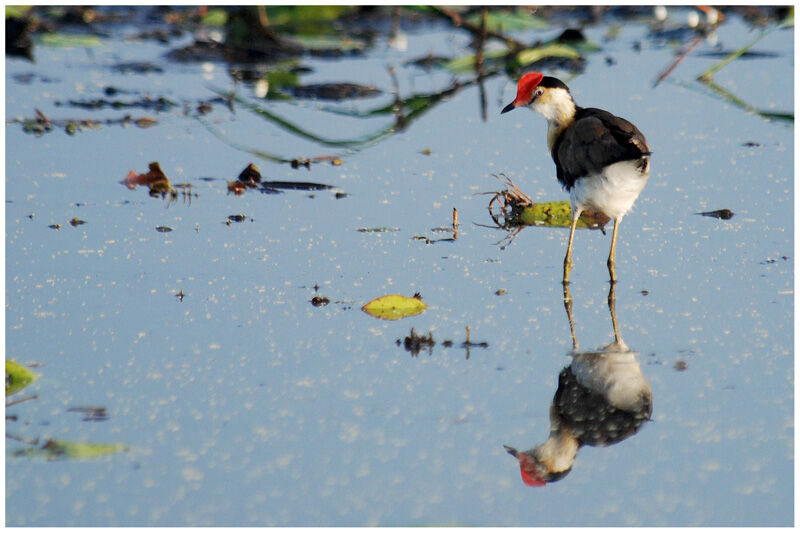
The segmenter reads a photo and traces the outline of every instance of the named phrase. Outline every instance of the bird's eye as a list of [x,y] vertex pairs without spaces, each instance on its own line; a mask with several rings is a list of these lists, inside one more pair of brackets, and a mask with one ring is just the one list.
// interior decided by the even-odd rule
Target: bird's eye
[[541,96],[544,92],[544,89],[540,87],[537,87],[534,92],[534,96],[537,97]]

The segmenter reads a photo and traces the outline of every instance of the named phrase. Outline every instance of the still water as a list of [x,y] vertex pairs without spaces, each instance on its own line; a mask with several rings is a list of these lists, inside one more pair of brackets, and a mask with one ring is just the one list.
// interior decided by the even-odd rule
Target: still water
[[[609,308],[606,258],[611,234],[582,230],[576,236],[568,319],[560,276],[568,229],[527,227],[508,243],[487,213],[488,193],[503,187],[492,175],[503,172],[535,201],[565,200],[546,147],[544,119],[525,110],[498,116],[515,94],[514,82],[501,73],[484,81],[488,118],[482,120],[480,88],[474,83],[454,92],[396,133],[350,149],[296,136],[248,108],[258,106],[327,140],[362,139],[392,126],[392,115],[359,118],[340,114],[383,107],[394,101],[391,65],[401,97],[443,90],[454,76],[408,63],[427,54],[455,57],[469,53],[469,35],[438,24],[406,27],[406,47],[392,47],[383,37],[361,57],[303,58],[302,83],[347,82],[376,86],[383,94],[340,102],[259,100],[240,84],[234,112],[219,102],[202,117],[190,109],[234,87],[224,62],[170,63],[163,54],[192,41],[188,36],[164,44],[125,40],[130,28],[119,28],[95,48],[37,46],[35,63],[6,58],[6,116],[61,118],[119,118],[128,110],[88,111],[55,103],[98,97],[108,85],[181,103],[166,113],[131,111],[160,121],[149,129],[111,125],[70,136],[60,129],[37,138],[15,124],[6,125],[6,358],[35,366],[39,379],[24,392],[39,398],[8,408],[7,432],[29,439],[125,444],[128,450],[91,460],[54,460],[13,455],[28,444],[6,440],[6,524],[10,526],[299,525],[707,526],[718,525],[784,526],[793,524],[794,375],[793,358],[793,122],[770,121],[736,106],[693,80],[720,59],[693,53],[656,89],[652,82],[675,57],[675,49],[650,37],[646,23],[621,24],[611,40],[608,21],[585,28],[586,38],[602,45],[580,75],[549,71],[566,79],[579,105],[606,108],[637,123],[653,150],[651,181],[620,228],[614,307]],[[526,450],[547,441],[559,376],[579,353],[599,353],[615,339],[613,317],[632,364],[651,388],[652,415],[634,434],[611,446],[581,446],[567,475],[542,487],[525,486],[518,463],[502,446]],[[715,82],[758,109],[793,112],[793,28],[773,32],[756,47],[776,54],[734,61],[715,75]],[[142,174],[156,160],[173,183],[190,183],[192,195],[171,202],[119,185],[130,169]],[[267,180],[316,182],[334,186],[328,190],[230,194],[226,186],[252,161]],[[420,315],[395,321],[377,320],[359,309],[369,300],[391,293],[420,294],[429,307]],[[716,33],[724,50],[736,50],[759,34],[733,15]],[[255,150],[285,159],[335,154],[343,164],[315,163],[308,170],[254,155]],[[412,329],[436,342],[414,354],[402,346]],[[113,64],[150,61],[164,72],[126,73]],[[68,408],[104,406],[108,418],[91,422]],[[520,37],[549,40],[564,29],[556,26]],[[451,224],[454,207],[461,221],[457,237],[435,229]],[[725,220],[695,214],[725,208],[735,215]],[[310,304],[315,295],[330,300],[320,307]]]

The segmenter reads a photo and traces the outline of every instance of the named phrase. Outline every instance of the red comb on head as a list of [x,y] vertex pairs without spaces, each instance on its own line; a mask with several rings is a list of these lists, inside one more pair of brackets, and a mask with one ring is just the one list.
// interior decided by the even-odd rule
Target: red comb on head
[[519,80],[517,94],[514,104],[518,106],[529,104],[533,90],[540,84],[544,76],[539,72],[530,72],[523,75]]
[[538,475],[538,473],[526,471],[526,469],[521,466],[521,476],[523,481],[527,486],[538,487],[545,486],[546,482]]
[[525,453],[518,453],[517,455],[520,465],[521,476],[524,483],[529,486],[538,487],[545,486],[546,482],[542,477],[538,470],[536,460]]

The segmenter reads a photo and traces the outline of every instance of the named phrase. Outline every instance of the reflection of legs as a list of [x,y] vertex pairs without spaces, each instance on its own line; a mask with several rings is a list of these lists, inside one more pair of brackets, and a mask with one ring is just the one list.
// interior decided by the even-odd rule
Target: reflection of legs
[[618,229],[621,219],[622,218],[615,219],[611,245],[610,251],[607,263],[610,276],[610,280],[612,284],[616,282],[615,269],[615,252],[617,239]]
[[608,305],[612,321],[612,325],[614,333],[615,338],[615,342],[619,343],[621,340],[619,333],[617,320],[615,308],[615,283],[611,282],[608,297]]
[[579,348],[574,325],[572,310],[573,301],[571,295],[568,283],[564,283],[563,286],[564,295],[563,298],[565,308],[568,318],[570,329],[573,345],[573,350],[577,350]]
[[[564,261],[563,282],[565,285],[569,283],[569,277],[572,266],[572,248],[574,235],[577,223],[582,209],[573,206],[572,213],[572,220],[568,242],[567,250]],[[616,230],[616,223],[615,228]]]

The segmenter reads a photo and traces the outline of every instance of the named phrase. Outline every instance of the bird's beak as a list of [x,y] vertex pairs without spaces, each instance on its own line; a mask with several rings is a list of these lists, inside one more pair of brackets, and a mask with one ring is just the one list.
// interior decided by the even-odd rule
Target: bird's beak
[[509,104],[501,111],[501,114],[503,114],[516,108],[515,102],[513,102]]
[[[503,445],[504,448],[508,453],[516,458],[518,455],[518,451],[512,447],[507,445]],[[505,112],[505,111],[506,110],[502,111]]]

